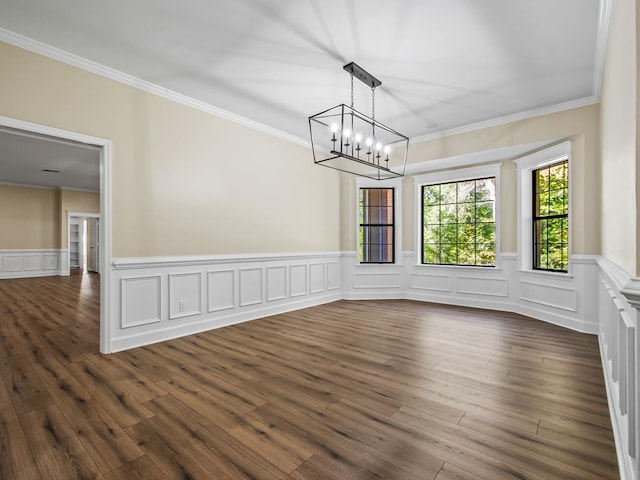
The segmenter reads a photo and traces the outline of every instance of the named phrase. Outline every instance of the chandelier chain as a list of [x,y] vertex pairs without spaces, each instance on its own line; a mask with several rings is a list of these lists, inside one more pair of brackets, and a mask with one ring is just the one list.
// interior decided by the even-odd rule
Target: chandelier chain
[[354,107],[354,76],[352,72],[350,76],[351,88],[351,109],[355,108]]
[[372,86],[371,88],[372,92],[372,120],[375,121],[375,87]]

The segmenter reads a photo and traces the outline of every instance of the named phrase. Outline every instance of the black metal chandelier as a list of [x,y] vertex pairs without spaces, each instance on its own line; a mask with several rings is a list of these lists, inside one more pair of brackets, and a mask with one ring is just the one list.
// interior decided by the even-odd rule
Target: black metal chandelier
[[[352,62],[342,67],[351,75],[351,106],[341,104],[309,117],[309,125],[313,156],[316,164],[353,174],[379,180],[404,176],[409,138],[375,120],[375,89],[383,83],[356,64]],[[371,117],[354,109],[354,89],[353,82],[354,76],[371,88]]]

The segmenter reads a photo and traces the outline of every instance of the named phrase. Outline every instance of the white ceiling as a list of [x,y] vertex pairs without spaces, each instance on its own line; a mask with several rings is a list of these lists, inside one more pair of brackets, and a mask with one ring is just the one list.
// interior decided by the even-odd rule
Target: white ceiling
[[[302,139],[308,139],[307,117],[340,103],[349,103],[349,77],[341,67],[353,60],[384,82],[376,92],[376,118],[412,138],[525,112],[597,101],[605,28],[599,27],[601,4],[608,5],[607,0],[194,0],[1,0],[0,27],[266,125]],[[366,113],[370,112],[370,91],[356,80],[356,108]]]
[[[57,188],[70,188],[96,191],[100,191],[100,151],[97,147],[7,128],[0,126],[0,182],[15,184]],[[47,172],[42,169],[54,170],[58,172]]]

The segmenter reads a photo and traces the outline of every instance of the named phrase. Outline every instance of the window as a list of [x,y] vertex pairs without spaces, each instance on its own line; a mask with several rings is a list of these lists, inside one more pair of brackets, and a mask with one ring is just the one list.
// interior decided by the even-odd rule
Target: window
[[395,263],[395,227],[394,188],[359,188],[359,263]]
[[533,187],[533,227],[533,269],[566,272],[568,272],[568,159],[564,161],[537,169],[532,171]]
[[520,269],[527,271],[570,273],[570,247],[569,243],[571,216],[569,206],[570,199],[569,180],[571,169],[571,142],[567,141],[534,152],[530,154],[514,160],[517,169],[518,187],[518,260]]
[[475,179],[422,186],[422,264],[482,266],[495,266],[496,248],[495,207],[496,197],[496,177]]

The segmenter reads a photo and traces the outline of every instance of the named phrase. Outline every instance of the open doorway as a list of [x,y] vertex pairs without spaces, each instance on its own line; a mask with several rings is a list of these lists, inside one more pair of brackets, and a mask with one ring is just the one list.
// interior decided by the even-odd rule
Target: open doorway
[[[85,220],[82,224],[85,229],[83,244],[86,248],[82,258],[83,263],[82,267],[100,274],[99,289],[99,349],[103,354],[111,351],[109,330],[110,294],[110,269],[106,267],[111,264],[111,212],[110,208],[111,168],[111,144],[109,140],[6,117],[0,117],[0,135],[15,140],[19,138],[23,145],[29,143],[44,152],[41,165],[32,165],[33,182],[10,177],[14,174],[19,175],[19,166],[25,163],[19,161],[5,166],[3,157],[0,170],[5,178],[0,178],[0,183],[44,188],[58,188],[60,192],[68,192],[70,197],[76,197],[90,189],[82,186],[45,184],[39,183],[48,175],[50,179],[62,173],[71,160],[69,156],[58,157],[50,154],[55,149],[78,149],[77,151],[92,151],[97,174],[97,206],[93,212],[85,212],[66,205],[64,195],[60,193],[58,231],[60,236],[58,247],[42,249],[48,263],[56,256],[60,275],[68,275],[70,267],[70,250],[69,246],[68,213],[82,213]],[[12,157],[19,156],[23,148],[12,149]],[[56,159],[63,168],[53,165]],[[47,146],[51,147],[48,155]]]
[[68,245],[69,273],[76,271],[83,273],[100,273],[100,215],[95,213],[85,212],[68,211],[67,214]]

